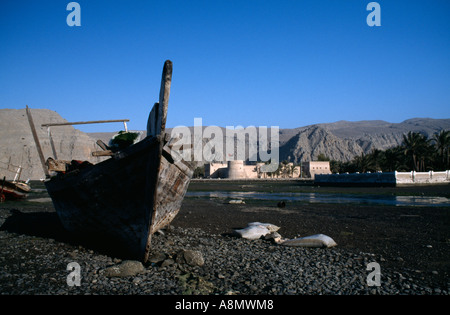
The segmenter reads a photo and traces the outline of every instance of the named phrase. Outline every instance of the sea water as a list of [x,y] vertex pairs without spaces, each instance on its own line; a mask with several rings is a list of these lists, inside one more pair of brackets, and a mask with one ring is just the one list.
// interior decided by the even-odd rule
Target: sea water
[[423,196],[402,196],[388,195],[366,194],[353,194],[331,193],[321,193],[279,192],[275,193],[261,192],[216,191],[195,191],[191,192],[187,191],[186,197],[203,197],[227,199],[243,199],[287,201],[296,201],[312,203],[356,204],[377,205],[408,206],[438,206],[445,207],[450,206],[450,199],[445,197]]

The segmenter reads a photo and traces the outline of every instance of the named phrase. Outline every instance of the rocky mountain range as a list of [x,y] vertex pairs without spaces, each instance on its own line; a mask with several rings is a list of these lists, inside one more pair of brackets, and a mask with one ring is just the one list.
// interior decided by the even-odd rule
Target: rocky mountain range
[[[373,149],[385,149],[402,144],[403,135],[410,131],[422,133],[430,137],[437,132],[450,129],[450,119],[413,118],[400,123],[391,123],[379,120],[350,122],[344,121],[311,125],[292,129],[279,129],[279,147],[280,161],[287,160],[296,163],[302,161],[315,160],[319,154],[323,154],[331,159],[343,161],[351,160],[354,156],[369,152]],[[10,109],[0,109],[0,175],[10,178],[14,178],[14,165],[23,167],[21,178],[39,179],[45,177],[42,168],[27,118],[25,109],[18,110]],[[51,129],[58,159],[70,160],[74,159],[90,161],[94,163],[99,162],[100,158],[92,157],[92,152],[100,149],[95,143],[98,138],[106,143],[115,133],[84,133],[71,126],[58,126]],[[47,109],[32,109],[31,111],[45,157],[49,157],[53,155],[47,128],[40,125],[47,123],[66,122],[58,113]],[[226,136],[225,128],[221,128],[224,136]]]
[[415,132],[419,132],[429,137],[441,130],[450,130],[450,119],[412,118],[399,123],[391,123],[379,120],[350,122],[351,121],[340,121],[333,123],[325,123],[313,125],[292,129],[284,129],[280,130],[280,160],[289,160],[296,163],[301,161],[314,160],[321,153],[333,160],[346,161],[351,160],[354,156],[369,153],[374,149],[384,150],[401,144],[403,140],[403,135],[410,131]]

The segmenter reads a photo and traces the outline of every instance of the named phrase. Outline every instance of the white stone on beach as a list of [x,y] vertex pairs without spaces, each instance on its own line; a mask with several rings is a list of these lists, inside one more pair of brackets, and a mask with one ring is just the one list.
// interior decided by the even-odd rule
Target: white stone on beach
[[241,200],[231,200],[227,203],[232,204],[245,204],[245,201]]
[[290,239],[285,241],[280,244],[282,245],[289,246],[310,247],[332,247],[337,245],[337,243],[330,237],[326,235],[322,234],[317,234],[309,236],[300,238]]
[[250,222],[246,228],[234,230],[235,234],[243,238],[254,240],[262,238],[262,237],[267,240],[272,240],[277,244],[288,246],[305,247],[325,247],[329,248],[337,245],[337,243],[330,237],[326,235],[322,234],[317,234],[305,237],[300,237],[292,239],[283,239],[281,235],[277,231],[281,228],[271,223]]
[[243,229],[234,230],[234,232],[243,238],[250,239],[258,239],[264,236],[273,232],[275,232],[280,228],[277,226],[269,223],[254,222],[250,223],[249,223],[247,227]]
[[235,233],[243,238],[254,240],[254,239],[258,239],[262,236],[264,236],[267,234],[271,233],[269,229],[267,227],[263,226],[247,226],[246,228],[237,230],[234,230]]
[[282,242],[283,242],[282,236],[277,232],[272,232],[264,236],[264,239],[267,240],[273,240],[274,243],[279,244]]
[[279,230],[281,228],[275,225],[270,223],[252,222],[247,224],[249,225],[247,226],[263,226],[267,228],[270,232],[275,232]]
[[105,269],[105,276],[110,277],[123,277],[134,276],[145,271],[145,269],[141,262],[138,261],[126,260],[117,265],[111,266]]

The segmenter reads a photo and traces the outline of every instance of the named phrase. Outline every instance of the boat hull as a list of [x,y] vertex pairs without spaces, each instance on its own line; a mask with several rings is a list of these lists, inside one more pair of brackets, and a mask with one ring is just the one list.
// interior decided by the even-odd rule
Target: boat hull
[[1,201],[10,200],[19,200],[27,198],[27,193],[21,192],[15,189],[10,189],[9,187],[5,187],[3,190],[1,198]]
[[1,188],[0,201],[15,200],[19,200],[27,198],[28,192],[29,194],[30,189],[28,185],[24,183],[7,181],[3,181],[2,185],[1,183]]
[[148,137],[140,142],[126,149],[110,159],[74,172],[54,177],[44,183],[52,200],[57,213],[65,229],[80,236],[94,238],[94,240],[115,248],[130,258],[146,261],[150,252],[152,234],[170,223],[179,211],[193,172],[189,167],[181,168],[169,161],[171,157],[161,154],[163,143],[162,137]]

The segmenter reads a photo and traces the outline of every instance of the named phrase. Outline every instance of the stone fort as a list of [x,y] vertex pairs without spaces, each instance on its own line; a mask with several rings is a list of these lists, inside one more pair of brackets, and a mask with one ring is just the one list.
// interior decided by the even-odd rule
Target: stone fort
[[310,178],[314,178],[316,174],[331,174],[329,161],[316,161],[302,162],[302,166],[294,166],[294,163],[280,164],[279,172],[266,173],[261,171],[261,167],[265,163],[257,163],[253,165],[246,165],[244,161],[240,160],[232,160],[234,161],[222,162],[216,162],[205,164],[205,178],[218,178],[241,179],[273,178],[298,178],[303,177]]

